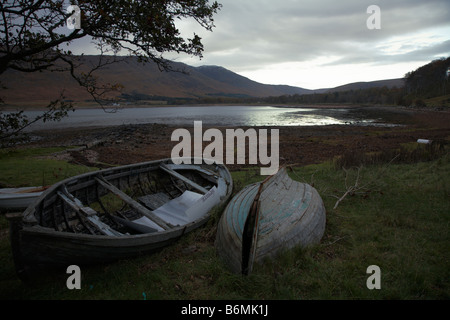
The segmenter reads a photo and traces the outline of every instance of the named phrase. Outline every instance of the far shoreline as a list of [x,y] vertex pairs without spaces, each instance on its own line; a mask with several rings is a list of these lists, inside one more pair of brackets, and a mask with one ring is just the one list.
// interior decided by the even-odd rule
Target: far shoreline
[[[361,104],[347,104],[343,103],[337,104],[288,104],[252,103],[219,103],[177,104],[145,103],[122,104],[114,105],[102,106],[94,102],[73,102],[75,110],[80,109],[102,109],[109,110],[118,109],[141,108],[145,109],[158,108],[191,107],[226,107],[231,106],[260,107],[264,106],[284,108],[303,108],[326,109],[343,109],[366,108],[390,108],[399,109],[418,110],[418,108],[407,107],[403,106],[391,105]],[[22,110],[25,111],[46,111],[47,109],[41,105],[47,105],[49,101],[34,101],[32,102],[19,102],[6,104],[1,107],[0,111],[10,112]],[[432,111],[432,108],[424,108],[425,111]]]

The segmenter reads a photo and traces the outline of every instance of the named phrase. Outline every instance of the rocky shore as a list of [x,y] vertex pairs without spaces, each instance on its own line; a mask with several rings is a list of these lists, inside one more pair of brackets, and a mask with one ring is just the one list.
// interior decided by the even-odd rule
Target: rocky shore
[[[322,162],[350,151],[356,153],[367,153],[398,149],[402,145],[415,142],[419,139],[437,140],[446,142],[450,141],[450,112],[446,111],[378,108],[373,110],[383,119],[395,124],[395,126],[340,125],[297,127],[279,127],[279,140],[280,164],[304,165]],[[79,146],[75,150],[67,153],[54,155],[54,157],[64,158],[72,162],[91,166],[104,167],[111,165],[120,165],[171,157],[171,149],[179,142],[171,140],[171,135],[176,128],[169,125],[155,124],[143,124],[139,125],[124,125],[112,127],[82,128],[73,128],[34,132],[37,139],[21,147],[34,146]],[[231,169],[237,169],[243,166],[231,165]],[[193,132],[193,127],[185,127],[189,131]],[[217,128],[224,133],[226,128]],[[204,141],[204,147],[210,143]],[[272,127],[266,129],[276,129]]]

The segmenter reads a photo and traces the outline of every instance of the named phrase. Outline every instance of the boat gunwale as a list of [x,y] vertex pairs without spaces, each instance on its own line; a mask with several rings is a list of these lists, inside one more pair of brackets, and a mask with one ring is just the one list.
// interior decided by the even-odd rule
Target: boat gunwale
[[[101,175],[107,180],[111,180],[119,178],[123,176],[132,175],[133,171],[126,170],[137,168],[143,169],[136,173],[138,174],[147,171],[156,170],[159,168],[158,164],[165,163],[175,164],[173,158],[162,159],[149,161],[93,171],[67,178],[56,183],[51,186],[38,197],[26,208],[22,214],[22,220],[24,223],[22,231],[38,226],[41,228],[47,228],[40,225],[34,214],[37,206],[41,205],[41,203],[45,206],[44,200],[55,195],[57,190],[62,186],[66,185],[69,191],[78,190],[96,184],[95,177]],[[215,207],[222,205],[232,195],[233,183],[231,175],[228,169],[224,164],[216,163],[206,163],[207,159],[203,158],[201,163],[196,163],[195,158],[190,158],[192,168],[184,168],[180,170],[190,169],[195,171],[195,167],[201,167],[205,165],[215,165],[226,171],[224,175],[219,175],[217,172],[218,177],[217,181],[224,179],[227,184],[227,188],[225,191],[225,195]],[[173,227],[163,231],[159,231],[155,233],[130,235],[133,238],[140,236],[149,236],[157,234],[161,234],[167,232],[174,232],[179,229],[186,228],[192,224],[201,223],[205,223],[209,218],[209,214],[206,215],[185,225]],[[76,180],[84,179],[92,177],[92,180],[82,182],[83,187],[73,189],[76,184]],[[51,230],[57,234],[73,234],[63,231]],[[99,237],[99,235],[92,235],[76,233],[78,237],[82,235],[85,236]],[[101,238],[109,237],[114,238],[118,237],[102,235]],[[176,160],[182,161],[186,160],[186,158],[177,158]],[[125,235],[119,238],[124,238],[129,236]],[[150,166],[157,165],[153,168]],[[35,228],[36,231],[40,228]],[[119,171],[115,174],[113,173]]]
[[[167,230],[160,231],[151,233],[135,234],[125,234],[121,236],[99,235],[66,232],[64,231],[58,231],[47,227],[43,227],[39,225],[28,226],[24,226],[21,230],[22,233],[50,236],[57,237],[62,239],[73,240],[71,239],[82,240],[95,240],[99,242],[109,241],[120,242],[125,242],[128,240],[135,240],[141,238],[143,239],[148,238],[164,238],[165,235],[175,233],[183,229],[189,230],[197,225],[201,225],[207,222],[210,216],[206,215],[199,220],[194,221],[182,226],[176,226]],[[166,238],[170,240],[170,237]],[[159,240],[154,241],[158,242]]]

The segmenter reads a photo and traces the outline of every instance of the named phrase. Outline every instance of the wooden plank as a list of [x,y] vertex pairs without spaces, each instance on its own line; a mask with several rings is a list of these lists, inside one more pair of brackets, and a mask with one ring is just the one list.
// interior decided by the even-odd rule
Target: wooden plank
[[197,190],[204,194],[205,194],[209,191],[193,181],[189,179],[175,171],[167,167],[166,165],[162,164],[161,163],[160,168],[163,170],[173,176],[179,179],[188,184]]
[[76,201],[75,198],[71,197],[70,196],[59,191],[57,193],[59,197],[67,203],[70,207],[76,211],[83,213],[86,216],[96,215],[97,213],[96,211],[89,207],[85,207],[76,202],[80,202],[81,201]]
[[[59,191],[57,193],[60,198],[65,202],[74,210],[78,213],[81,213],[88,222],[104,235],[113,236],[122,236],[122,233],[119,232],[111,228],[111,227],[100,220],[95,210],[91,209],[93,208],[83,206],[81,202],[70,194],[65,194]],[[85,225],[88,229],[92,234],[92,230],[86,225]],[[80,219],[84,219],[81,216]]]
[[171,200],[171,199],[166,193],[160,192],[161,193],[157,193],[143,196],[138,198],[138,199],[143,205],[151,210],[155,210]]
[[95,179],[99,184],[105,188],[118,196],[133,208],[157,224],[165,230],[167,230],[173,227],[154,214],[152,211],[146,208],[142,205],[127,195],[119,189],[107,181],[102,178],[104,177],[96,177]]

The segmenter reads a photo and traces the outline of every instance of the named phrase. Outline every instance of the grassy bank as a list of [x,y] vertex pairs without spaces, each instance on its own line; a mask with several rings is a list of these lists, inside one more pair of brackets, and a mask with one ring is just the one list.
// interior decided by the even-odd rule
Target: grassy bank
[[[327,223],[324,237],[319,245],[305,249],[299,248],[282,253],[277,260],[258,265],[249,277],[231,274],[217,256],[214,247],[215,229],[222,210],[217,210],[207,225],[157,253],[111,264],[82,268],[82,290],[68,290],[66,286],[67,274],[63,271],[37,278],[32,285],[25,285],[16,277],[10,250],[6,219],[0,215],[0,299],[234,299],[450,299],[450,255],[449,218],[450,206],[450,155],[445,155],[436,160],[405,164],[379,164],[357,168],[339,169],[331,163],[296,168],[290,173],[293,179],[313,184],[323,198],[327,211]],[[34,185],[40,181],[45,159],[36,159],[35,149],[32,154],[11,154],[0,158],[1,179],[11,184],[24,185],[29,176],[26,169],[35,167],[37,172],[29,183]],[[259,168],[232,172],[237,190],[249,183],[264,178],[258,175]],[[381,268],[381,290],[369,290],[365,284],[369,275],[365,271],[372,264]],[[87,169],[71,165],[63,161],[56,161],[56,167],[47,163],[49,169],[47,179],[60,167],[68,174]],[[336,202],[357,182],[359,187],[341,200],[335,209]],[[16,170],[13,164],[26,161],[27,165],[14,174],[9,172]],[[50,150],[42,150],[38,153],[46,154]]]
[[56,147],[52,148],[39,148],[23,149],[17,148],[0,149],[0,187],[13,187],[49,185],[68,177],[86,172],[93,169],[85,166],[75,165],[63,160],[58,160],[57,154],[62,155],[67,148],[61,147]]

